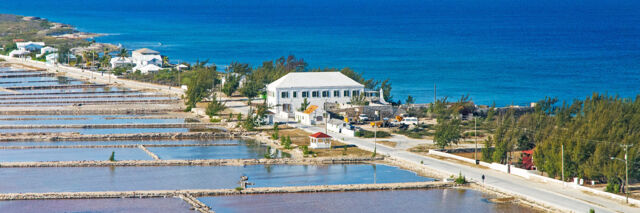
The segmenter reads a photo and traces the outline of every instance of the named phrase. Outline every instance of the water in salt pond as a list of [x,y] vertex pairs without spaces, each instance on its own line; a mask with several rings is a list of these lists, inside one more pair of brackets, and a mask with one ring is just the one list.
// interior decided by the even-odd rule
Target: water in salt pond
[[178,198],[148,198],[142,199],[127,198],[123,199],[79,199],[57,200],[27,200],[5,201],[0,201],[0,212],[7,213],[38,212],[73,212],[92,213],[96,212],[107,213],[125,212],[148,213],[166,212],[177,213],[189,213],[194,211],[189,210],[190,205]]
[[390,166],[373,164],[334,164],[330,165],[259,165],[237,166],[180,166],[166,167],[162,166],[154,167],[69,167],[27,168],[2,168],[0,178],[0,193],[39,192],[113,191],[144,190],[208,189],[233,188],[238,186],[237,182],[241,176],[245,175],[249,177],[251,182],[255,183],[255,187],[303,186],[311,185],[356,184],[430,181],[434,179],[419,176],[415,173]]
[[222,213],[229,212],[282,212],[294,212],[298,213],[311,212],[343,212],[347,213],[356,212],[401,212],[405,213],[422,212],[468,212],[479,213],[502,212],[518,212],[522,213],[535,212],[534,210],[511,203],[498,204],[489,201],[493,196],[475,190],[459,189],[426,189],[421,190],[372,191],[354,192],[310,193],[297,193],[229,196],[203,197],[197,199],[210,206],[216,212]]

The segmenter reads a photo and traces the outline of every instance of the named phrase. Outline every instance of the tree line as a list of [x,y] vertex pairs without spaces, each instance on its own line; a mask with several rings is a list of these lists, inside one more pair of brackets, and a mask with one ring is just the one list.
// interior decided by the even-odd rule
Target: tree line
[[562,168],[562,162],[564,158],[564,172],[566,178],[578,177],[617,185],[622,188],[624,177],[624,162],[613,158],[624,159],[625,152],[624,147],[628,145],[629,175],[630,179],[637,179],[640,174],[640,164],[638,156],[640,149],[640,98],[625,98],[594,93],[593,95],[582,100],[575,100],[570,103],[565,102],[559,103],[557,98],[547,98],[536,103],[533,111],[518,115],[511,110],[484,119],[484,124],[493,127],[493,136],[485,141],[485,146],[494,148],[484,148],[483,153],[483,159],[490,161],[504,163],[508,161],[511,151],[534,149],[533,159],[538,170],[552,177],[561,177]]

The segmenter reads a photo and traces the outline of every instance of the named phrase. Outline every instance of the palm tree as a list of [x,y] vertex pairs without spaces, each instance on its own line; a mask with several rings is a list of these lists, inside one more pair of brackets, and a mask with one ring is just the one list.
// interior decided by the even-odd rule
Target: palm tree
[[162,56],[162,63],[163,67],[164,67],[168,66],[170,62],[168,56]]
[[121,48],[119,53],[118,54],[119,57],[124,60],[124,58],[128,56],[128,52],[126,48]]

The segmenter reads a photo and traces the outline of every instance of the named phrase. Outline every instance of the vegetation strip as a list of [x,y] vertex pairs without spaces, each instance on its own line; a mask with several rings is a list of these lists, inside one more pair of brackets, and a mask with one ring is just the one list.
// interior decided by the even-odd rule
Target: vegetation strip
[[0,163],[0,167],[5,168],[17,168],[40,167],[96,167],[119,166],[125,167],[138,166],[234,166],[257,165],[307,165],[330,164],[335,164],[370,163],[377,160],[383,160],[383,158],[324,158],[302,159],[285,158],[273,159],[218,159],[196,160],[133,160],[111,161],[66,161],[44,162],[6,162]]
[[456,184],[448,182],[407,182],[403,183],[365,184],[303,186],[273,187],[264,187],[250,188],[242,190],[232,189],[199,189],[177,190],[158,190],[136,191],[112,191],[90,192],[60,192],[38,193],[10,193],[0,194],[0,200],[30,200],[53,199],[91,199],[114,198],[147,198],[170,197],[175,197],[186,194],[197,197],[208,196],[219,196],[249,194],[292,193],[338,192],[349,191],[393,190],[416,189],[443,188],[456,186]]
[[[197,147],[220,146],[238,146],[241,144],[229,143],[224,143],[222,144],[134,144],[112,145],[56,145],[34,146],[0,146],[0,149],[64,149],[85,148],[137,148],[141,145],[145,147]],[[100,143],[99,141],[95,143]]]

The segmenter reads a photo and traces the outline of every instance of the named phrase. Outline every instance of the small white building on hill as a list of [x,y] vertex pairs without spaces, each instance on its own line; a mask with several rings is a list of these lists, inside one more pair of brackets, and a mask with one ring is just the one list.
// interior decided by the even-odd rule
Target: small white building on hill
[[38,51],[44,47],[46,43],[42,42],[35,42],[29,41],[27,42],[16,42],[16,45],[18,49],[30,51]]
[[318,106],[318,110],[324,111],[324,103],[335,103],[344,104],[350,101],[352,96],[358,96],[364,93],[364,85],[359,83],[339,72],[292,72],[267,85],[267,103],[279,117],[286,114],[292,116],[294,111],[300,107],[306,97],[309,104]]

